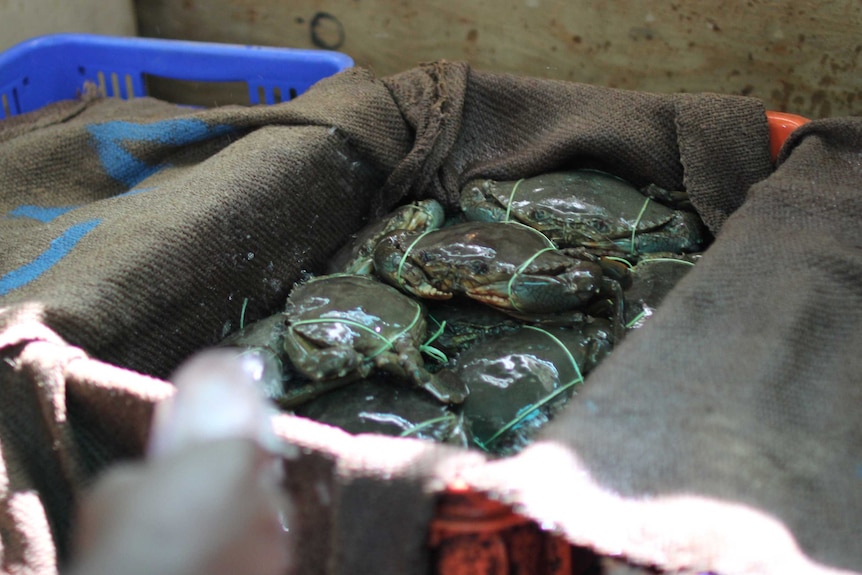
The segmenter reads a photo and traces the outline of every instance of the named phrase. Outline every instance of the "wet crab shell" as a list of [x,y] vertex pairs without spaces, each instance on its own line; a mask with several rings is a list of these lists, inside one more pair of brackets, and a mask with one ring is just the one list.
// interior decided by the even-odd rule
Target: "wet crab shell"
[[[425,388],[443,402],[464,400],[455,380],[432,375],[425,369],[420,347],[426,334],[425,308],[420,303],[391,287],[366,276],[345,274],[335,274],[316,278],[296,286],[289,297],[286,309],[287,327],[284,336],[284,349],[293,366],[314,382],[330,382],[327,389],[365,377],[376,370],[381,370]],[[312,382],[301,397],[314,396],[315,386]]]
[[460,201],[461,207],[467,218],[474,221],[517,221],[540,231],[561,247],[583,246],[609,253],[687,252],[702,250],[708,234],[696,213],[674,209],[651,199],[631,184],[610,174],[590,169],[545,174],[516,181],[473,180],[463,187]]
[[[613,345],[610,324],[602,320],[593,320],[576,326],[539,328],[525,325],[519,332],[484,339],[457,357],[456,372],[471,392],[462,407],[462,413],[475,442],[489,451],[507,454],[516,451],[528,443],[537,429],[543,426],[568,399],[575,388],[583,382],[583,378],[609,353]],[[523,421],[513,424],[521,416]]]
[[373,270],[373,249],[384,236],[396,230],[401,229],[416,232],[421,232],[442,226],[445,219],[444,207],[435,199],[428,199],[418,201],[399,207],[383,218],[369,224],[357,233],[353,240],[343,246],[331,259],[327,267],[329,273],[370,274]]
[[665,298],[691,269],[699,258],[699,254],[689,254],[684,257],[663,257],[642,259],[631,270],[632,285],[624,293],[625,325],[627,329],[635,329],[640,328],[659,306]]
[[299,407],[295,414],[340,428],[352,434],[370,433],[424,439],[464,446],[469,445],[463,422],[463,417],[420,390],[402,386],[383,375],[377,375],[370,378],[330,392]]
[[429,324],[429,338],[434,337],[432,345],[448,356],[454,356],[463,351],[478,341],[487,337],[511,333],[521,328],[523,322],[490,306],[475,301],[429,300],[427,304]]
[[396,232],[381,240],[374,252],[376,273],[390,283],[415,296],[432,299],[448,299],[459,293],[502,310],[523,313],[548,313],[577,308],[589,302],[600,290],[603,279],[602,267],[592,260],[573,256],[558,250],[539,232],[517,223],[487,222],[467,222],[420,234]]

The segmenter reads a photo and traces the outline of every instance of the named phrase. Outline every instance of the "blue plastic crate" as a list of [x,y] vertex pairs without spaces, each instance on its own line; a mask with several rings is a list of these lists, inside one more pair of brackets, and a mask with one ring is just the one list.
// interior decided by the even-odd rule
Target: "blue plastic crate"
[[248,89],[248,101],[252,104],[271,104],[300,95],[317,81],[352,66],[354,60],[342,53],[329,51],[237,45],[157,39],[101,36],[88,34],[52,34],[25,41],[0,54],[0,119],[31,111],[53,102],[77,97],[83,90],[85,82],[92,82],[103,90],[106,96],[126,99],[148,95],[146,80],[148,76],[194,82],[245,82]]

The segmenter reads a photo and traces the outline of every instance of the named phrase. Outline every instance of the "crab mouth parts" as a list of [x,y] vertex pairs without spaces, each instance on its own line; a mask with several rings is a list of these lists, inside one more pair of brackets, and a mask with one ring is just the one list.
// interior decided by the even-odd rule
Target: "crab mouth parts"
[[430,299],[441,300],[451,299],[453,296],[453,292],[444,291],[440,290],[429,284],[418,288],[415,290],[420,293],[422,297]]

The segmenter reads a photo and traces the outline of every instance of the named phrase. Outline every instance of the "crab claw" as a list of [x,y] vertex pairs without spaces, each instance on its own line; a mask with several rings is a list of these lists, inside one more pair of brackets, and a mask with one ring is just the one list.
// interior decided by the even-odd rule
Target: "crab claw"
[[409,221],[405,228],[411,230],[422,230],[440,227],[443,223],[445,219],[445,213],[442,205],[434,199],[416,201],[412,205],[414,209],[411,214]]
[[505,311],[512,311],[543,314],[571,310],[582,306],[596,296],[602,284],[602,274],[600,266],[591,262],[581,262],[581,264],[559,275],[551,276],[520,274],[507,282],[497,282],[468,290],[467,296]]
[[599,262],[604,276],[617,282],[624,290],[632,285],[632,277],[630,267],[618,261],[606,257],[602,257]]
[[412,263],[398,243],[399,234],[397,233],[386,237],[377,244],[374,251],[374,268],[387,282],[410,294],[422,298],[442,300],[452,298],[453,294],[437,289],[429,282],[425,273],[420,267]]
[[465,294],[472,299],[496,308],[503,310],[514,310],[515,308],[511,300],[505,296],[507,283],[497,282],[499,283],[490,284],[483,286],[478,286],[466,291]]

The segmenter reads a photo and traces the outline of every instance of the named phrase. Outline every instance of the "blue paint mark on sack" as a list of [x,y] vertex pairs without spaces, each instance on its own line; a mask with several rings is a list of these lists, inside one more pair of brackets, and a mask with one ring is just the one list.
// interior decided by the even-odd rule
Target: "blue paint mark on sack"
[[99,224],[100,220],[96,219],[83,222],[73,225],[52,241],[49,247],[32,261],[17,268],[0,277],[0,297],[35,280],[59,262],[65,256],[91,231]]
[[131,188],[144,179],[162,169],[166,165],[150,165],[137,158],[124,147],[123,143],[146,142],[167,146],[182,146],[199,142],[235,131],[234,126],[224,125],[211,125],[199,119],[193,118],[180,118],[160,121],[148,124],[138,124],[125,121],[112,121],[88,126],[88,131],[95,140],[95,146],[101,162],[108,175]]
[[[80,207],[76,205],[66,206],[51,206],[21,205],[7,213],[6,217],[15,218],[27,218],[36,220],[45,223],[49,222],[66,213]],[[129,196],[156,189],[154,186],[147,188],[136,188],[112,197],[120,197]]]
[[8,216],[15,218],[28,218],[37,220],[46,223],[76,208],[78,206],[68,206],[46,207],[31,205],[22,205],[8,212]]

